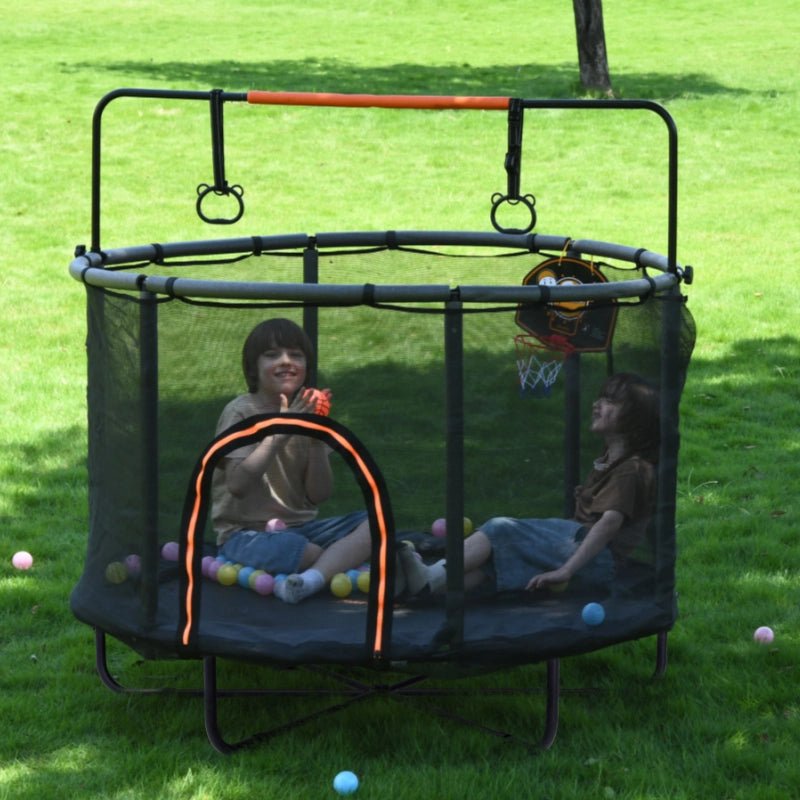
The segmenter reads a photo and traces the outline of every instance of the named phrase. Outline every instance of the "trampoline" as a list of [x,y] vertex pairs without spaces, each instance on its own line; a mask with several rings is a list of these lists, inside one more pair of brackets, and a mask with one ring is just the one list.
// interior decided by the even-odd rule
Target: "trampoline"
[[[281,694],[270,677],[288,666],[347,675],[348,667],[376,675],[375,682],[344,676],[341,701],[297,723],[379,693],[414,694],[427,677],[461,677],[536,663],[546,663],[546,711],[541,746],[550,747],[558,730],[559,660],[634,639],[656,637],[656,673],[666,669],[668,632],[677,620],[675,585],[675,511],[680,399],[696,333],[681,286],[691,282],[691,268],[677,264],[677,133],[665,109],[648,101],[593,101],[279,93],[190,92],[122,89],[101,98],[93,119],[92,244],[77,248],[69,273],[84,285],[87,298],[89,529],[85,565],[70,600],[74,615],[95,630],[96,664],[103,682],[116,691],[134,691],[113,679],[105,661],[108,635],[149,659],[202,661],[206,732],[213,747],[225,753],[274,735],[286,726],[228,743],[218,725],[217,658],[263,664],[266,683],[252,693]],[[491,231],[389,231],[262,235],[108,248],[101,246],[101,120],[109,104],[119,97],[209,104],[215,181],[197,187],[196,212],[209,225],[239,224],[245,212],[244,189],[226,181],[223,110],[226,103],[315,105],[504,111],[508,115],[507,192],[492,195]],[[635,372],[659,386],[661,430],[656,506],[648,532],[645,574],[604,596],[582,592],[497,594],[464,590],[462,520],[483,521],[493,516],[570,516],[574,493],[598,446],[585,435],[591,403],[606,377],[615,372]],[[321,515],[366,508],[372,537],[368,590],[337,597],[326,590],[294,606],[254,591],[246,579],[227,586],[209,577],[208,566],[217,554],[208,520],[210,475],[225,454],[245,443],[284,433],[324,440],[332,449],[337,491]],[[524,112],[573,108],[653,112],[667,127],[668,253],[593,239],[536,233],[536,199],[519,191]],[[262,414],[213,436],[220,409],[242,389],[240,345],[253,325],[271,316],[287,317],[301,324],[316,346],[319,361],[308,383],[335,388],[332,414]],[[442,597],[394,597],[397,542],[412,540],[424,558],[448,558],[447,590]],[[506,203],[527,210],[531,224],[508,230],[497,219]],[[603,604],[606,614],[601,626],[584,623],[580,611],[589,600]],[[209,195],[233,199],[229,217],[213,218],[205,205]],[[447,519],[447,536],[432,536],[429,525],[437,516]]]

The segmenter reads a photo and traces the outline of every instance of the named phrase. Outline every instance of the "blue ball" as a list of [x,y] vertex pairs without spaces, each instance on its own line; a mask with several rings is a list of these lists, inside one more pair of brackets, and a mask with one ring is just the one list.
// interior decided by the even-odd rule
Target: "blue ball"
[[333,787],[338,794],[343,795],[353,794],[358,789],[359,783],[358,777],[352,771],[342,771],[336,775],[333,781]]
[[350,579],[352,584],[355,585],[360,574],[360,571],[357,569],[349,569],[346,573]]
[[587,625],[594,626],[600,625],[605,620],[605,610],[601,604],[594,602],[589,602],[582,610],[581,615],[583,620]]
[[237,579],[240,586],[244,588],[249,588],[249,578],[254,569],[253,567],[245,566],[240,569],[238,573]]

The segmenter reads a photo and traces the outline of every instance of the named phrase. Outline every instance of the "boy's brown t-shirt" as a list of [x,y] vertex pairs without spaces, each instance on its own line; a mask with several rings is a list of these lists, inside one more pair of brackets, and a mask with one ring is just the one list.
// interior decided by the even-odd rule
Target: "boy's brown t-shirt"
[[576,507],[574,517],[577,521],[592,525],[608,510],[619,511],[625,518],[622,528],[608,545],[616,559],[626,559],[632,556],[642,542],[648,525],[653,514],[655,501],[655,466],[639,456],[631,456],[610,464],[604,469],[593,468],[583,485],[577,487],[575,491]]

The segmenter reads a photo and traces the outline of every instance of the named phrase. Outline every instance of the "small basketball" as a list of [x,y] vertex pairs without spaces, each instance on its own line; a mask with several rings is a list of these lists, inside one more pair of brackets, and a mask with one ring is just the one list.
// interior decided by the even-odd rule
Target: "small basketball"
[[317,389],[313,388],[307,390],[315,403],[313,411],[315,413],[324,416],[329,416],[331,405],[331,393],[329,389]]

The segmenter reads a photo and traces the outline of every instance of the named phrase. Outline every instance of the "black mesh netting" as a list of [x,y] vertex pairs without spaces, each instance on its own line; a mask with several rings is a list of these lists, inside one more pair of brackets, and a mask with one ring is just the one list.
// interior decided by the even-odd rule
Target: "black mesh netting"
[[[433,520],[445,514],[448,418],[444,337],[446,321],[441,304],[410,303],[394,309],[367,305],[315,308],[265,302],[188,302],[175,298],[119,293],[88,287],[90,529],[85,569],[71,600],[77,617],[123,639],[148,657],[178,655],[178,609],[181,602],[177,563],[161,558],[162,544],[181,538],[181,517],[189,474],[213,435],[220,410],[230,398],[246,390],[241,370],[241,347],[246,334],[263,318],[285,315],[301,324],[317,314],[319,384],[334,390],[332,417],[355,433],[381,469],[390,496],[398,537],[412,536],[427,557],[440,557],[443,543],[427,534]],[[612,371],[633,371],[661,384],[665,336],[677,342],[667,424],[678,430],[677,404],[694,340],[693,322],[680,298],[653,295],[644,300],[620,300],[610,350],[572,357],[546,398],[520,392],[515,349],[515,305],[470,305],[463,312],[463,507],[475,526],[495,515],[531,517],[561,516],[568,511],[574,481],[587,471],[603,444],[587,433],[589,408],[603,380]],[[517,597],[466,595],[463,602],[463,640],[454,641],[448,632],[452,601],[400,601],[395,605],[389,656],[392,660],[503,664],[577,652],[670,628],[674,620],[674,497],[660,497],[666,524],[653,523],[652,570],[634,589],[618,596],[590,598],[570,593]],[[201,652],[279,662],[362,662],[370,657],[364,642],[367,595],[356,592],[341,600],[326,591],[294,607],[236,585],[227,588],[203,579],[198,645]],[[489,284],[518,286],[542,255],[469,257],[383,249],[367,253],[320,253],[319,283]],[[302,257],[289,254],[255,257],[230,265],[197,264],[172,268],[176,275],[236,281],[302,282]],[[334,456],[337,491],[320,513],[333,514],[364,507],[363,495],[344,461]],[[599,627],[586,626],[579,611],[589,598],[605,603],[606,619]],[[603,265],[601,269],[610,282],[642,277],[639,268]],[[677,452],[671,452],[661,468],[675,473]],[[212,533],[207,531],[207,553],[214,554]],[[666,309],[680,306],[664,325]]]

